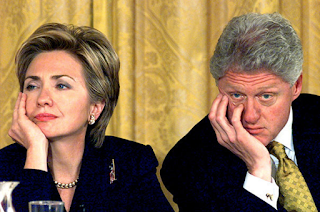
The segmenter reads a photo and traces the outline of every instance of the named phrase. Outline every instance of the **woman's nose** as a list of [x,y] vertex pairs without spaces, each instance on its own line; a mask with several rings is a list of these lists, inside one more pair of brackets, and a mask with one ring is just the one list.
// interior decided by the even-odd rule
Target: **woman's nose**
[[47,105],[48,106],[52,106],[52,102],[53,103],[51,95],[49,90],[47,89],[41,89],[41,90],[38,97],[37,104],[42,107]]

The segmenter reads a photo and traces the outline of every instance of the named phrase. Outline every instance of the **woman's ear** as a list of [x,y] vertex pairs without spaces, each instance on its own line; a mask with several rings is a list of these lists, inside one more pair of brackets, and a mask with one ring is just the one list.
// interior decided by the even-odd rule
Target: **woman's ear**
[[90,111],[90,115],[92,115],[93,114],[95,118],[95,120],[97,120],[101,114],[105,106],[105,101],[99,102],[101,101],[97,102],[96,102],[91,105]]

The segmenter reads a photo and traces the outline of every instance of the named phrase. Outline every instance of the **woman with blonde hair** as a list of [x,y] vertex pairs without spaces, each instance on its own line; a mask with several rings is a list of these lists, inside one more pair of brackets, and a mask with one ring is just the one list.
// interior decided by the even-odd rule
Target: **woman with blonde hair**
[[146,146],[119,138],[105,135],[105,131],[118,100],[119,92],[119,78],[118,74],[120,65],[118,57],[113,48],[105,36],[99,31],[89,27],[79,27],[54,23],[40,26],[21,47],[16,56],[17,74],[21,90],[14,109],[12,124],[9,133],[15,143],[0,150],[0,181],[19,181],[20,183],[13,193],[13,202],[17,211],[27,211],[29,201],[38,200],[59,200],[64,202],[66,211],[173,211],[162,192],[155,173],[158,163],[150,146]]

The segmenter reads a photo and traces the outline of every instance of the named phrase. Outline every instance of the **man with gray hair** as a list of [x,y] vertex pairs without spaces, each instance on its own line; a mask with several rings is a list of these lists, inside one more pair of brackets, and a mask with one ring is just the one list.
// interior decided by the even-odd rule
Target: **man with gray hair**
[[161,175],[164,184],[172,194],[181,211],[316,211],[320,204],[320,173],[318,169],[320,162],[320,112],[318,106],[320,98],[310,94],[301,94],[303,54],[300,40],[290,23],[279,14],[259,14],[251,13],[231,19],[220,37],[210,64],[210,70],[216,81],[219,93],[212,105],[209,115],[202,120],[185,136],[178,142],[168,154],[163,164]]

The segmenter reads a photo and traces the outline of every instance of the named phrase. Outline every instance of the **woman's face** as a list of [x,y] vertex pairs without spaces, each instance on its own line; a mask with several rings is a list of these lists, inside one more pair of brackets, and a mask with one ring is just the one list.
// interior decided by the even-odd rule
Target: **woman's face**
[[49,140],[54,140],[60,138],[67,137],[79,139],[84,139],[87,127],[88,119],[90,114],[94,109],[94,104],[90,104],[90,98],[85,84],[85,80],[83,74],[83,68],[79,60],[71,54],[64,51],[56,51],[44,52],[36,56],[29,66],[24,83],[23,93],[27,94],[26,110],[26,114],[30,120],[34,122],[42,131]]

